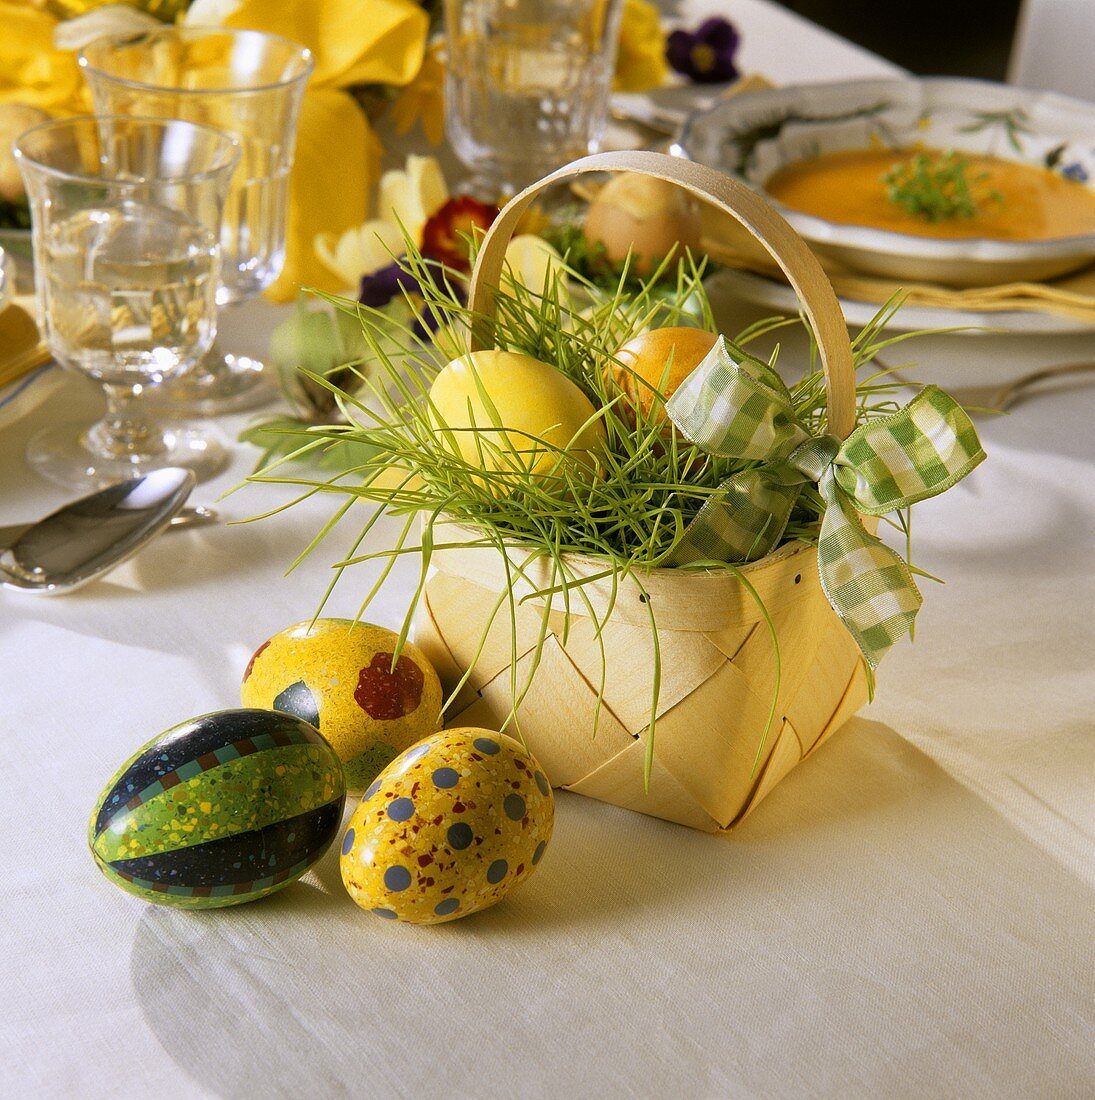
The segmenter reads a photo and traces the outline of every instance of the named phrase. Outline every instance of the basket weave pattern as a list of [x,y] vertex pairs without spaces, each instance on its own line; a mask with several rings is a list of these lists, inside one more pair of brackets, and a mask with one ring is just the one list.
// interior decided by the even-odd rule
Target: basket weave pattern
[[[509,548],[509,570],[499,549],[469,546],[483,534],[448,523],[435,533],[431,572],[416,620],[416,642],[430,658],[450,693],[470,668],[468,679],[446,714],[447,723],[498,728],[515,709],[519,729],[554,785],[695,828],[714,831],[735,825],[798,763],[844,723],[866,701],[867,684],[859,650],[823,594],[816,548],[793,542],[740,570],[754,591],[728,570],[659,569],[619,579],[618,591],[602,578],[581,585],[597,621],[585,613],[582,598],[556,596],[543,632],[544,602],[530,594],[553,586],[549,565],[518,547]],[[470,310],[489,319],[472,330],[471,351],[490,345],[490,325],[506,244],[531,201],[546,186],[588,171],[637,171],[674,181],[728,214],[767,249],[787,276],[813,329],[826,379],[828,432],[846,439],[856,419],[854,374],[847,330],[837,299],[813,255],[785,221],[752,191],[713,170],[659,154],[633,152],[587,156],[513,198],[495,222],[480,248],[469,294]],[[655,686],[654,616],[661,669],[649,790],[644,789],[644,766]],[[566,561],[572,578],[604,573],[605,561],[574,556]],[[603,657],[595,625],[602,621]]]
[[[681,576],[666,570],[645,574],[642,584],[657,618],[662,667],[650,788],[644,791],[644,758],[653,691],[653,643],[648,613],[636,590],[623,583],[604,631],[604,693],[596,715],[603,662],[593,623],[572,598],[571,613],[553,610],[532,684],[516,712],[521,734],[555,786],[710,832],[736,824],[797,764],[837,729],[867,698],[866,680],[858,649],[823,595],[813,547],[790,546],[745,570],[769,611],[780,647],[780,675],[774,715],[758,768],[753,766],[777,685],[772,636],[755,601],[731,575],[696,574]],[[437,669],[448,692],[474,662],[472,673],[446,718],[449,723],[498,729],[511,711],[515,652],[518,694],[526,686],[541,631],[542,604],[531,602],[517,606],[515,647],[508,607],[502,607],[487,630],[505,575],[489,551],[437,552],[416,625],[416,641]],[[695,591],[681,603],[681,582]],[[630,614],[625,606],[629,592],[636,605]]]

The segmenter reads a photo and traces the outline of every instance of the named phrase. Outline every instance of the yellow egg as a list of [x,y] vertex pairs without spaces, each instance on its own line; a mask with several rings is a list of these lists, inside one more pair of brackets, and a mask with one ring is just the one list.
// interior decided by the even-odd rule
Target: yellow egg
[[431,414],[448,450],[454,447],[466,463],[493,474],[521,470],[542,475],[552,474],[560,459],[559,449],[567,449],[567,458],[595,465],[606,436],[603,421],[594,418],[594,405],[571,379],[549,364],[516,352],[489,350],[470,353],[451,361],[439,372],[430,389]]
[[700,246],[702,230],[698,205],[688,192],[670,182],[634,173],[623,173],[609,181],[589,205],[583,225],[583,232],[588,241],[603,243],[608,260],[619,262],[632,253],[632,272],[642,277],[648,276],[665,258],[679,255],[686,249],[696,252]]
[[[562,255],[542,236],[526,233],[513,238],[507,246],[504,267],[514,282],[528,289],[534,295],[543,294],[546,285],[550,288],[552,281],[562,277]],[[510,285],[503,283],[501,290],[513,298],[514,292]],[[565,284],[559,283],[560,290]]]
[[[622,365],[612,367],[614,379],[645,416],[649,415],[657,392],[667,400],[714,347],[719,336],[700,329],[684,327],[659,328],[636,336],[621,347],[616,356]],[[664,407],[660,407],[654,415],[659,419],[665,419]]]
[[298,623],[273,636],[255,651],[244,674],[240,695],[243,706],[290,713],[312,724],[321,732],[342,761],[348,789],[361,790],[404,749],[439,728],[442,690],[435,670],[416,645],[405,643],[393,670],[392,659],[398,635],[382,627],[345,619],[330,618]]
[[536,760],[514,739],[485,729],[459,728],[432,734],[394,760],[367,790],[349,822],[341,848],[341,876],[346,889],[358,905],[382,917],[417,924],[433,924],[456,919],[492,905],[531,875],[543,856],[553,828],[554,802],[550,784]]

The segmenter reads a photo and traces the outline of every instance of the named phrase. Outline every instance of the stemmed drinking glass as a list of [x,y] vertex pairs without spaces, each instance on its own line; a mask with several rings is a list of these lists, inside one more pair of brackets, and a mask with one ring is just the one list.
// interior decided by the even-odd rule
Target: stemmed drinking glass
[[188,466],[204,477],[222,466],[227,452],[205,432],[180,426],[166,430],[146,420],[145,394],[195,365],[211,349],[216,331],[216,293],[220,280],[220,229],[224,200],[240,152],[236,140],[222,131],[181,121],[99,116],[47,122],[19,136],[14,150],[30,202],[39,328],[52,354],[63,367],[89,375],[103,385],[109,402],[105,417],[88,429],[62,423],[31,438],[26,458],[42,475],[69,487],[84,488],[129,478],[163,466]]
[[465,187],[491,201],[512,193],[569,161],[597,150],[605,129],[623,0],[444,0],[447,57],[445,91],[446,132],[457,155],[474,174]]
[[[241,146],[241,159],[226,202],[221,241],[224,260],[217,303],[230,304],[257,295],[275,280],[284,263],[288,174],[291,168],[301,97],[314,65],[309,49],[277,36],[258,32],[196,27],[167,27],[144,34],[117,39],[98,38],[78,54],[98,113],[185,119],[219,128],[235,135]],[[167,392],[179,405],[209,413],[244,408],[273,395],[269,383],[263,385],[261,361],[252,357],[215,353]]]

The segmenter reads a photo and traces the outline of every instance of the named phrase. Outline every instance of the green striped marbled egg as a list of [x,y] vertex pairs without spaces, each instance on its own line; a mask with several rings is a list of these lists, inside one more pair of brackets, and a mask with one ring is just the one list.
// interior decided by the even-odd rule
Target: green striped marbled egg
[[340,761],[323,737],[309,724],[291,715],[255,709],[235,709],[207,714],[174,727],[143,747],[119,769],[98,800],[89,825],[89,842],[94,858],[107,877],[124,890],[155,903],[188,908],[212,908],[254,900],[290,884],[318,860],[338,832],[346,793]]

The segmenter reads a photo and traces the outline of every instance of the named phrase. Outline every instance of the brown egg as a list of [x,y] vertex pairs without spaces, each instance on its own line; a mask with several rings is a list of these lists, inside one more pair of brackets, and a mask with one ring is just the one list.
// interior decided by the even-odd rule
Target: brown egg
[[15,103],[0,104],[0,200],[11,202],[19,201],[24,195],[24,186],[15,158],[11,150],[13,142],[26,130],[49,119],[49,114],[31,105]]
[[[697,328],[670,327],[652,330],[635,337],[622,346],[615,356],[623,364],[612,368],[615,381],[644,415],[648,416],[659,392],[667,400],[705,357],[719,339],[718,335]],[[666,415],[663,408],[659,408],[655,415],[663,420]]]
[[624,260],[630,251],[632,255],[632,270],[641,277],[648,276],[665,258],[677,255],[685,249],[698,250],[701,238],[701,222],[698,204],[685,190],[670,182],[635,173],[623,173],[610,180],[590,204],[583,226],[583,232],[588,241],[603,243],[608,259],[616,262]]

